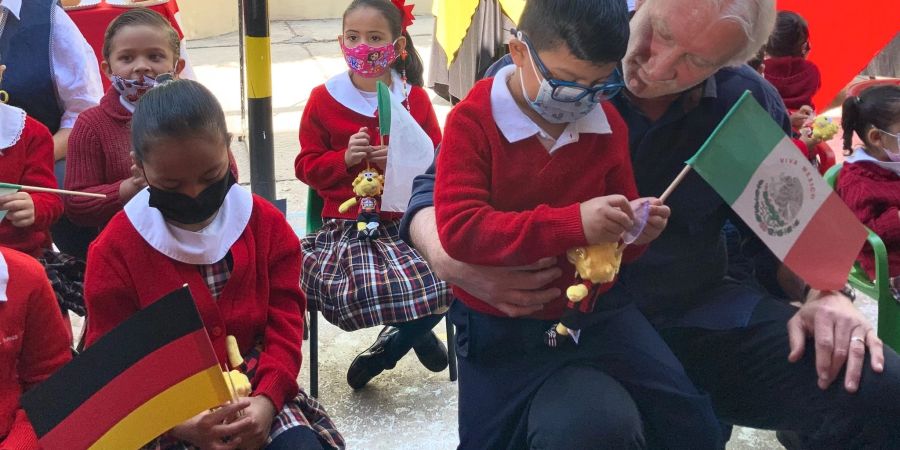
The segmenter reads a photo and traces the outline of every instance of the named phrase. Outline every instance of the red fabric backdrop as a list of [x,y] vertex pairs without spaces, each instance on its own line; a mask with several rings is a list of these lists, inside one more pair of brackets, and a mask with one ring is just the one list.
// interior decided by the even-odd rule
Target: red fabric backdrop
[[859,74],[874,57],[900,30],[900,0],[860,0],[848,1],[832,0],[828,1],[814,0],[777,0],[777,9],[795,11],[809,22],[811,50],[807,58],[818,66],[822,75],[822,87],[813,100],[820,109],[826,108],[836,96],[855,76]]

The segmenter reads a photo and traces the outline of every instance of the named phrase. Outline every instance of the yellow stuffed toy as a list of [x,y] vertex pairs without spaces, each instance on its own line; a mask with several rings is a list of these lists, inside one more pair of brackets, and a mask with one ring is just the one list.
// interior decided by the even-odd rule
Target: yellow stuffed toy
[[831,118],[823,116],[819,116],[812,122],[812,137],[819,141],[827,141],[833,138],[840,128]]
[[355,197],[349,199],[340,205],[338,209],[340,213],[345,213],[352,207],[359,204],[359,211],[357,221],[358,237],[363,238],[373,239],[378,237],[380,224],[379,215],[380,208],[379,199],[383,192],[384,178],[375,168],[368,168],[360,172],[352,184]]
[[228,372],[223,372],[224,379],[230,390],[239,397],[246,397],[250,395],[252,390],[251,384],[248,377],[238,369],[243,363],[243,358],[240,354],[239,348],[235,337],[231,335],[226,337],[226,350],[230,365],[233,369]]
[[576,270],[575,283],[566,290],[566,295],[569,301],[559,323],[545,333],[545,343],[551,347],[557,347],[571,340],[577,345],[581,327],[580,320],[585,314],[592,312],[597,299],[594,287],[603,283],[608,283],[614,280],[620,268],[623,250],[625,246],[618,243],[605,243],[582,247],[578,247],[567,251],[567,260],[574,265]]

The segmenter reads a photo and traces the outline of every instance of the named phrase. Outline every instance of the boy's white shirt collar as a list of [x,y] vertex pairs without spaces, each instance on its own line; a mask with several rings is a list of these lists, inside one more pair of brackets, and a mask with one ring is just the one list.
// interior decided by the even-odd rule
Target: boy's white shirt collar
[[17,19],[19,19],[20,12],[22,3],[21,0],[0,0],[0,6],[6,9]]
[[[353,84],[351,80],[349,71],[344,71],[326,81],[325,88],[332,97],[344,106],[362,115],[369,117],[375,117],[376,108],[373,109],[370,103],[366,100],[358,89]],[[401,101],[405,101],[403,90],[403,82],[399,74],[393,70],[391,72],[392,80],[390,88],[391,94],[397,99]]]
[[149,245],[164,255],[181,262],[194,265],[209,265],[221,261],[243,233],[249,222],[253,207],[253,198],[249,191],[235,183],[230,189],[222,205],[213,221],[203,229],[195,232],[182,229],[168,224],[158,209],[149,206],[149,189],[144,189],[132,198],[124,207],[125,214],[133,226]]
[[[495,75],[491,90],[491,107],[493,119],[504,136],[510,143],[518,142],[537,134],[548,139],[553,139],[521,110],[515,101],[507,85],[507,81],[513,74],[517,66],[511,64],[499,70]],[[581,133],[602,134],[610,134],[612,131],[602,106],[598,104],[589,114],[574,122],[570,123],[549,150],[551,154],[561,147],[578,141]]]
[[887,170],[891,171],[900,176],[900,162],[889,162],[876,159],[870,155],[862,148],[858,148],[853,151],[853,153],[844,160],[848,163],[871,162]]
[[14,146],[20,139],[25,126],[26,118],[26,112],[19,108],[2,103],[0,103],[0,156],[2,156],[3,150]]
[[8,265],[2,252],[0,252],[0,302],[4,302],[8,301],[7,290],[9,279]]

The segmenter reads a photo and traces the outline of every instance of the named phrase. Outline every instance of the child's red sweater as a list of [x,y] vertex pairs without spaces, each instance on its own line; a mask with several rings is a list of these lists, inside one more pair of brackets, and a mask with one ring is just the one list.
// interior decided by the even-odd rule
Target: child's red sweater
[[[889,274],[893,277],[900,275],[900,177],[895,173],[872,162],[861,161],[854,163],[844,163],[835,189],[861,222],[877,234],[883,241],[887,249]],[[860,253],[858,260],[870,277],[874,277],[875,269],[874,254],[870,246],[866,245]]]
[[[359,132],[361,127],[367,127],[373,144],[377,144],[378,119],[360,114],[343,105],[330,94],[324,84],[313,89],[307,102],[301,121],[299,137],[301,150],[295,161],[295,173],[298,179],[317,191],[324,201],[322,218],[356,219],[358,213],[354,207],[345,214],[338,211],[340,204],[355,196],[351,185],[357,174],[366,167],[365,161],[348,169],[344,159],[350,136]],[[408,95],[408,102],[411,114],[437,146],[441,140],[441,130],[426,90],[412,85]],[[381,212],[381,218],[388,220],[396,220],[402,217],[401,213]]]
[[300,243],[282,214],[266,200],[254,195],[251,217],[242,235],[232,246],[233,269],[229,279],[218,299],[214,299],[197,266],[177,261],[166,256],[149,245],[133,226],[124,212],[117,214],[90,247],[85,278],[85,302],[90,318],[85,339],[88,346],[139,310],[151,304],[166,294],[188,284],[220,362],[227,362],[226,335],[234,335],[244,356],[260,342],[263,347],[255,376],[251,380],[254,395],[266,395],[278,410],[298,392],[297,378],[300,367],[303,330],[303,313],[306,309],[306,299],[299,289],[300,265]]
[[[53,169],[53,141],[48,129],[44,125],[27,116],[22,134],[18,142],[10,148],[0,150],[0,182],[50,188],[58,188]],[[51,247],[52,241],[49,228],[63,213],[63,203],[59,196],[54,194],[30,192],[35,212],[35,222],[30,226],[22,228],[15,227],[6,217],[0,223],[0,244],[20,251],[35,257],[41,256],[44,250]]]
[[[574,282],[574,269],[564,256],[568,249],[587,245],[581,220],[579,203],[601,195],[620,194],[632,200],[638,196],[630,160],[627,128],[622,118],[609,102],[601,105],[612,130],[611,134],[580,134],[579,139],[550,153],[535,136],[510,144],[496,125],[492,113],[491,91],[493,79],[486,79],[476,84],[465,99],[455,107],[447,119],[442,147],[438,154],[434,198],[438,230],[442,245],[452,258],[472,264],[514,266],[531,264],[544,257],[557,256],[564,275],[553,285],[563,292]],[[504,316],[502,312],[455,286],[453,293],[468,306],[482,313]],[[535,317],[548,320],[559,320],[567,302],[565,295],[546,305]],[[624,260],[631,260],[639,254],[642,247],[629,247]],[[613,283],[607,283],[599,292],[607,290]]]
[[764,78],[776,87],[786,106],[790,110],[796,110],[805,105],[816,109],[812,99],[821,86],[821,76],[818,67],[813,63],[800,56],[771,57],[764,61]]
[[131,124],[132,114],[120,102],[118,92],[112,87],[107,90],[99,105],[82,112],[79,116],[70,135],[67,157],[65,185],[65,189],[87,192],[105,194],[106,198],[102,199],[68,195],[65,199],[65,213],[72,222],[82,226],[100,227],[106,224],[124,205],[119,197],[119,187],[122,181],[131,177]]
[[36,435],[18,400],[23,392],[46,379],[71,359],[69,336],[54,294],[42,266],[31,257],[7,248],[0,248],[0,253],[8,266],[9,280],[6,289],[8,301],[0,303],[0,449],[7,450],[39,449]]

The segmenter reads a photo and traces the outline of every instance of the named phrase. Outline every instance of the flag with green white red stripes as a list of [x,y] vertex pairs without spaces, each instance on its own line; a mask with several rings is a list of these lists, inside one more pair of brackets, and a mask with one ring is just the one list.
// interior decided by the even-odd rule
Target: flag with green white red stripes
[[744,93],[702,147],[687,163],[707,181],[782,262],[815,289],[837,290],[844,286],[850,269],[866,239],[866,229],[800,152],[792,141],[748,92]]

